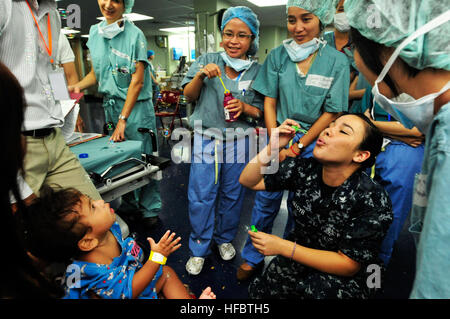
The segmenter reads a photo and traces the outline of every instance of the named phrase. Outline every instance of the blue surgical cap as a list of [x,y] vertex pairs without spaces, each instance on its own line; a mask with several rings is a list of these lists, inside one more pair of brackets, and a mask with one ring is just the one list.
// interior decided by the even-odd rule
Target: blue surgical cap
[[[351,26],[356,29],[365,37],[377,43],[390,47],[397,47],[409,36],[416,30],[427,23],[445,12],[449,9],[449,1],[423,0],[394,1],[390,0],[346,0],[344,6],[345,11]],[[450,22],[446,22],[440,26],[421,36],[410,43],[401,51],[399,55],[408,65],[421,70],[428,67],[440,69],[450,70],[450,43],[448,36],[450,33]]]
[[148,50],[147,53],[147,58],[148,58],[154,55],[156,53],[152,50]]
[[286,14],[289,7],[298,7],[308,11],[317,16],[323,25],[326,26],[332,23],[333,21],[336,10],[336,7],[339,1],[340,0],[288,0],[286,7]]
[[124,0],[124,5],[125,9],[124,13],[126,14],[131,13],[134,5],[134,2],[136,1],[132,0]]
[[237,18],[244,22],[248,26],[255,38],[254,38],[251,46],[247,54],[250,55],[254,55],[258,51],[259,45],[259,29],[260,23],[258,19],[256,14],[249,8],[244,6],[237,6],[235,7],[231,7],[224,12],[222,20],[221,28],[222,32],[227,23],[232,19]]

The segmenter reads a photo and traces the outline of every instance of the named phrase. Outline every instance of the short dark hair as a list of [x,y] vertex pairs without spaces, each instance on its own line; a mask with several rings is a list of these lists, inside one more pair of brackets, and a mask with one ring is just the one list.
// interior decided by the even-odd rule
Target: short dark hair
[[[365,37],[356,29],[352,27],[350,33],[351,41],[360,55],[365,65],[376,74],[379,75],[382,71],[384,66],[381,61],[380,57],[384,55],[387,47],[369,39]],[[415,77],[420,71],[420,70],[410,66],[400,58],[398,58],[405,71],[409,77]],[[387,73],[383,81],[387,84],[395,96],[399,95],[397,88],[393,81]]]
[[81,203],[82,194],[77,190],[72,188],[66,189],[54,189],[48,186],[44,186],[40,192],[40,197],[35,199],[22,215],[22,221],[25,234],[25,240],[26,248],[35,256],[50,262],[68,262],[79,255],[80,251],[78,247],[78,243],[91,228],[79,222],[80,216],[74,208]]
[[344,113],[339,117],[347,115],[353,115],[358,117],[365,122],[365,133],[362,141],[358,147],[358,150],[365,151],[369,151],[371,155],[368,159],[361,163],[361,169],[365,170],[366,169],[372,167],[375,163],[377,155],[381,152],[383,141],[383,135],[379,129],[374,125],[368,117],[363,114],[357,113]]

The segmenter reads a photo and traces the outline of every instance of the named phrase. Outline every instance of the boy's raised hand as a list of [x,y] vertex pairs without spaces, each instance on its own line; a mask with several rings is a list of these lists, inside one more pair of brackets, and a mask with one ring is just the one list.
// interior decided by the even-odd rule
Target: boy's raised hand
[[151,248],[152,251],[157,252],[167,257],[172,253],[181,247],[181,244],[179,244],[181,237],[178,237],[178,238],[174,240],[174,238],[176,234],[175,233],[168,230],[162,237],[158,243],[156,243],[151,237],[147,238],[150,244]]

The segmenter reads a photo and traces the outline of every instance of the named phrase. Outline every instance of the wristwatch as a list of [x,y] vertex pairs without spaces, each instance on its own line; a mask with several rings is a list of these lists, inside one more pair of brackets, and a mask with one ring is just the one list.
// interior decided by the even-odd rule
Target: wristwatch
[[119,116],[119,120],[122,120],[127,121],[127,118],[121,114]]
[[304,147],[305,146],[301,143],[297,143],[298,147],[300,151],[300,153],[303,151]]

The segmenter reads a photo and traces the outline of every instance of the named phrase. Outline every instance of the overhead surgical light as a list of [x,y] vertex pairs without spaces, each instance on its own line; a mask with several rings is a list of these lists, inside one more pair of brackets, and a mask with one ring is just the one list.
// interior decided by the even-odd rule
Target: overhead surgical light
[[191,26],[187,27],[180,27],[166,28],[162,28],[158,30],[172,33],[182,33],[191,32],[195,32],[195,27]]
[[[127,14],[124,14],[122,15],[131,21],[142,21],[155,19],[153,17],[141,14],[135,13],[131,13]],[[105,20],[105,18],[103,17],[97,17],[98,20]]]
[[287,0],[246,0],[259,7],[261,7],[278,6],[285,5],[287,4]]

